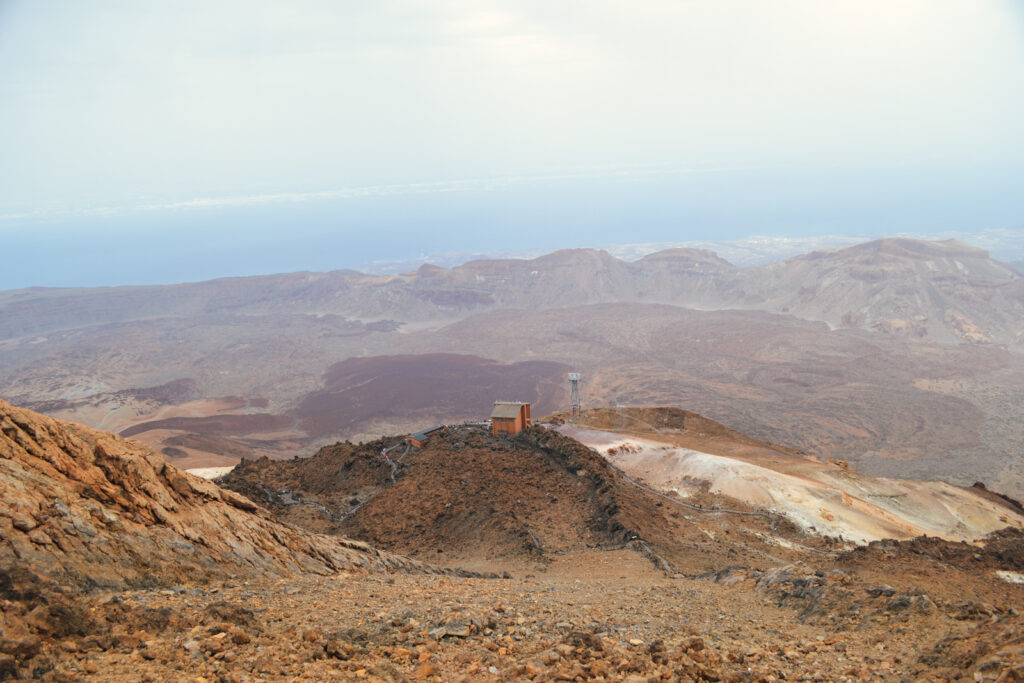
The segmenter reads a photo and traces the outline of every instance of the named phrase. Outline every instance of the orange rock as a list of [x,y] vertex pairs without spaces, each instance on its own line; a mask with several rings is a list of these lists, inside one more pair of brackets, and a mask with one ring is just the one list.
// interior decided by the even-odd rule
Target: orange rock
[[428,662],[423,664],[414,670],[413,674],[413,678],[417,680],[421,680],[431,676],[437,671],[436,666],[433,664]]
[[[5,532],[17,537],[26,529],[29,543],[0,543],[0,564],[28,565],[84,583],[111,586],[140,582],[168,582],[198,581],[232,573],[288,575],[301,570],[328,573],[345,570],[362,573],[391,570],[455,573],[374,549],[364,543],[316,534],[274,522],[267,513],[245,497],[168,465],[160,455],[134,441],[18,408],[0,400],[0,456],[14,465],[0,470],[0,518],[13,519]],[[38,527],[25,511],[52,510],[53,519]]]

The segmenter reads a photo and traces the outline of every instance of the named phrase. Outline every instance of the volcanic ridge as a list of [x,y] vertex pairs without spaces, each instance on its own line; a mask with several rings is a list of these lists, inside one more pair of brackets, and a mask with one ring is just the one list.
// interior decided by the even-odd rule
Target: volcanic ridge
[[[730,522],[713,515],[697,524],[689,520],[696,508],[677,505],[672,499],[634,483],[593,450],[548,428],[534,427],[511,438],[493,437],[482,426],[457,426],[433,438],[421,450],[402,446],[385,460],[380,451],[402,443],[400,436],[363,444],[342,443],[323,449],[313,457],[286,461],[245,460],[220,480],[221,484],[269,507],[279,518],[318,532],[337,533],[423,558],[458,562],[503,561],[517,564],[590,549],[636,548],[670,572],[702,573],[730,563],[779,563],[795,558],[790,551],[761,539],[777,533],[793,536],[795,542],[828,543],[827,539],[800,533],[782,517],[768,515],[732,500],[732,504],[750,512],[745,529],[730,529]],[[730,540],[714,542],[715,532]]]

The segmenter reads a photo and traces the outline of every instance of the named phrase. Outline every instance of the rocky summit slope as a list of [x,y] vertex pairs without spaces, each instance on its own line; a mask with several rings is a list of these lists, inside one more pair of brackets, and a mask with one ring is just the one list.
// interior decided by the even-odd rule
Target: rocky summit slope
[[[395,440],[361,445],[339,444],[308,460],[256,462],[246,481],[277,515],[301,518],[316,528],[343,527],[351,518],[394,543],[437,558],[436,544],[488,562],[515,572],[500,579],[437,570],[354,542],[320,536],[275,522],[242,496],[179,473],[129,441],[0,404],[0,678],[58,681],[506,681],[758,681],[1019,680],[1024,677],[1024,622],[1019,612],[1024,584],[1024,533],[1006,529],[971,545],[932,538],[877,542],[845,553],[770,546],[770,536],[793,544],[802,536],[761,516],[695,510],[636,486],[595,453],[562,435],[536,428],[515,438],[496,440],[471,428],[456,429],[419,451],[391,450],[400,461],[393,470],[377,449]],[[684,578],[655,554],[674,551],[678,569],[716,569]],[[711,506],[724,500],[699,492],[689,501]],[[684,541],[675,547],[664,537],[671,532]],[[330,506],[346,505],[340,517]]]
[[[364,444],[338,443],[307,459],[245,461],[221,481],[266,505],[278,517],[322,531],[341,532],[427,557],[513,570],[517,578],[493,584],[446,583],[440,596],[421,586],[409,586],[396,617],[365,637],[365,652],[350,665],[387,681],[417,676],[437,680],[718,680],[757,681],[786,680],[1012,680],[1024,670],[1024,623],[1015,605],[1022,597],[1024,531],[1007,528],[970,544],[926,537],[903,541],[886,540],[846,550],[803,533],[784,520],[688,481],[684,500],[640,487],[594,451],[548,427],[536,427],[510,438],[495,438],[473,426],[460,426],[432,439],[423,449],[407,449],[398,436]],[[814,462],[797,452],[749,437],[691,413],[688,429],[677,429],[680,410],[607,411],[601,416],[621,429],[669,431],[724,458],[759,459],[764,466]],[[619,444],[609,459],[633,452],[630,444]],[[377,597],[392,594],[370,586]],[[385,608],[379,600],[369,611]]]
[[[248,580],[278,580],[308,575],[383,574],[396,571],[459,575],[468,573],[436,568],[350,540],[317,535],[279,523],[248,499],[167,465],[161,456],[121,437],[49,418],[0,402],[0,681],[11,677],[73,680],[56,673],[58,658],[81,650],[103,652],[137,645],[141,637],[190,624],[220,624],[217,631],[239,643],[251,638],[241,626],[251,624],[253,613],[241,604],[213,601],[202,613],[186,616],[172,611],[122,603],[116,595],[129,588],[157,590],[184,584],[199,586],[241,575]],[[77,657],[69,666],[83,673],[98,673],[98,667],[83,667]],[[128,672],[119,680],[140,680],[135,673]]]
[[116,436],[46,417],[0,402],[0,568],[19,567],[68,585],[85,588],[159,584],[217,578],[233,573],[278,576],[307,571],[323,573],[362,569],[430,570],[422,564],[381,552],[359,542],[319,536],[277,523],[249,499],[166,464],[161,456]]

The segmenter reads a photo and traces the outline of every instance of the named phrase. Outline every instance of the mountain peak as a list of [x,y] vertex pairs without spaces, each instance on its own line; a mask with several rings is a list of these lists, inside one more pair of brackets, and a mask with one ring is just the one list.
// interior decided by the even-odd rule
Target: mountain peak
[[670,248],[649,254],[640,259],[640,263],[671,262],[685,262],[709,264],[729,269],[735,269],[735,266],[719,256],[716,252],[710,250],[695,248]]
[[955,239],[950,239],[938,241],[922,240],[907,238],[884,238],[837,250],[837,254],[844,252],[859,254],[882,254],[917,259],[961,257],[982,258],[988,258],[990,254],[986,250],[972,246]]

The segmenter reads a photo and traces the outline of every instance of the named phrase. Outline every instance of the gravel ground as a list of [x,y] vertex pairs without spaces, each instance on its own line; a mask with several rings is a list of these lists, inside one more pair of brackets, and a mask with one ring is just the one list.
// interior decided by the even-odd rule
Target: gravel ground
[[[692,680],[774,681],[779,680],[989,680],[1024,673],[1018,651],[991,663],[993,651],[1008,644],[1007,632],[1021,633],[1021,620],[1008,609],[989,606],[989,612],[966,617],[944,601],[906,608],[892,607],[895,589],[858,584],[856,577],[846,576],[844,590],[865,597],[855,608],[827,592],[798,595],[811,569],[791,568],[759,581],[740,572],[701,579],[671,579],[631,550],[566,555],[544,568],[503,579],[460,578],[404,574],[342,574],[269,582],[231,580],[213,584],[90,596],[92,612],[115,609],[132,616],[114,624],[106,637],[55,639],[49,678],[60,681],[87,678],[118,681],[401,680],[596,680],[619,681]],[[826,612],[808,619],[807,600],[820,603]],[[955,646],[971,642],[978,646],[957,659]],[[831,619],[829,610],[872,617]]]

